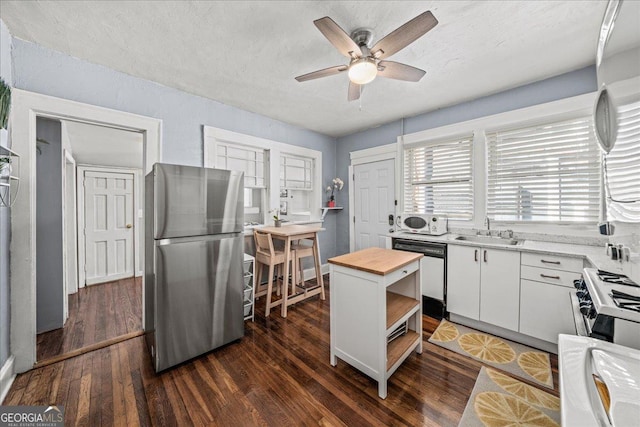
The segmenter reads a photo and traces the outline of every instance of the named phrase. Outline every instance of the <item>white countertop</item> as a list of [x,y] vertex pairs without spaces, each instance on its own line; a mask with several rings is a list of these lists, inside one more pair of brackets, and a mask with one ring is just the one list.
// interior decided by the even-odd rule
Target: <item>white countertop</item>
[[522,244],[514,245],[501,244],[496,237],[496,243],[481,243],[465,240],[455,240],[460,235],[450,233],[439,236],[426,235],[403,232],[396,232],[386,235],[393,238],[402,238],[411,240],[437,242],[452,244],[463,246],[488,247],[516,251],[541,253],[579,257],[585,258],[593,267],[612,272],[623,273],[623,268],[621,263],[610,259],[606,254],[604,247],[575,244],[538,241],[525,239]]

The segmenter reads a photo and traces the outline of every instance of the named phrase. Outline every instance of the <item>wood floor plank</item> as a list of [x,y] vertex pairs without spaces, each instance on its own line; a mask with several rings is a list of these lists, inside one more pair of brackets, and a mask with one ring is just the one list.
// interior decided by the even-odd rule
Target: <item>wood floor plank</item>
[[[329,305],[330,291],[326,301],[313,298],[290,307],[288,317],[284,319],[274,312],[266,319],[263,314],[264,298],[258,301],[255,322],[245,322],[245,337],[239,342],[230,344],[159,374],[155,373],[143,337],[139,336],[19,375],[8,393],[5,404],[57,404],[65,406],[65,422],[69,425],[136,425],[181,426],[185,425],[292,426],[398,426],[402,425],[453,426],[458,424],[482,364],[475,360],[432,344],[426,341],[439,324],[438,320],[423,315],[423,353],[410,355],[389,380],[387,399],[378,399],[377,382],[340,360],[335,368],[330,365]],[[121,311],[120,321],[116,312],[124,297],[136,304],[136,282],[131,280],[126,288],[103,287],[105,323],[96,312],[94,320],[76,318],[73,327],[83,333],[91,325],[106,324],[94,329],[96,335],[130,325],[128,310]],[[552,393],[557,394],[557,357],[551,356],[552,370],[556,386]],[[38,336],[38,342],[54,348],[54,342]],[[87,294],[78,299],[78,306],[86,307]]]
[[37,360],[41,361],[72,352],[76,350],[134,332],[142,330],[142,278],[138,277],[82,287],[76,293],[69,296],[69,317],[62,328],[43,333],[37,335]]

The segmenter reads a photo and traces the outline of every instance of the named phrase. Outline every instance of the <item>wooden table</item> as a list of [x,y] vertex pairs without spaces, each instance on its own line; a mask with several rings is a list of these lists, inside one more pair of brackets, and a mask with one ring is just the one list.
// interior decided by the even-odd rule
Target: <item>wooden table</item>
[[330,364],[335,367],[339,358],[378,381],[378,393],[381,398],[387,397],[387,380],[412,352],[422,353],[422,305],[420,260],[423,254],[378,248],[371,248],[329,259],[331,279],[330,324]]
[[[320,299],[325,300],[325,296],[324,287],[320,263],[320,254],[318,240],[318,233],[324,229],[318,225],[288,225],[280,227],[267,226],[265,227],[260,227],[260,231],[271,235],[273,239],[284,240],[284,248],[285,258],[283,278],[284,281],[281,311],[282,318],[287,316],[287,307],[307,298],[320,294]],[[313,240],[313,250],[317,284],[318,286],[310,290],[299,293],[295,292],[297,283],[294,284],[294,293],[290,297],[287,283],[290,271],[289,270],[291,242],[296,240],[307,239]]]

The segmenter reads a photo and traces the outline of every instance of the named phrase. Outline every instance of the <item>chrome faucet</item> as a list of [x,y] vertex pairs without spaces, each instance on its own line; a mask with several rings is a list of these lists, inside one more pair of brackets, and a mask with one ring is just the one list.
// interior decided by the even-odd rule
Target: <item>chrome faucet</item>
[[478,230],[477,234],[480,235],[484,235],[489,236],[491,235],[490,226],[490,219],[487,217],[485,217],[484,221],[484,225],[486,228],[486,230]]

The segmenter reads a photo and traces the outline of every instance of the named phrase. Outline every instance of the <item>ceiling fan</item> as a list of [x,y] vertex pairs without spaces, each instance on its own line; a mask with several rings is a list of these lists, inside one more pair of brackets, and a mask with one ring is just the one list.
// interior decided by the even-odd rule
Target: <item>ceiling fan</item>
[[426,11],[401,26],[380,40],[371,47],[373,34],[371,30],[366,28],[360,28],[353,31],[350,36],[328,16],[314,21],[315,25],[322,33],[338,50],[342,54],[350,59],[349,64],[331,67],[302,75],[294,78],[299,82],[335,75],[347,71],[349,77],[348,100],[353,101],[359,98],[364,85],[374,80],[378,76],[394,79],[415,82],[419,81],[424,75],[425,71],[408,65],[384,59],[396,53],[415,41],[436,26],[438,22],[430,11]]

